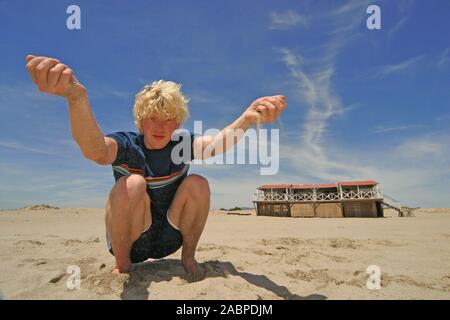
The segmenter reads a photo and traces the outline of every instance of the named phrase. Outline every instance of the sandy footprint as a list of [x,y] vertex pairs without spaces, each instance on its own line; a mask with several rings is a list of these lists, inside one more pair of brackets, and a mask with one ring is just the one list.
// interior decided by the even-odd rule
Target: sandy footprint
[[344,281],[337,279],[329,275],[328,269],[312,269],[308,271],[297,270],[293,272],[284,272],[287,276],[293,279],[298,280],[310,282],[316,282],[320,283],[322,288],[328,285],[333,283],[337,285],[344,283]]
[[330,240],[328,245],[334,248],[352,249],[356,249],[362,245],[359,244],[353,240],[345,238],[340,238],[338,239],[334,239]]
[[48,264],[49,260],[47,259],[41,258],[37,258],[39,259],[26,259],[25,261],[29,262],[30,263],[34,266],[44,265]]
[[233,251],[237,251],[235,250],[241,251],[241,249],[234,247],[223,245],[218,245],[207,243],[200,245],[197,249],[198,252],[206,252],[217,251],[217,254],[220,256],[226,255]]
[[87,287],[89,290],[94,292],[100,295],[111,295],[111,294],[119,296],[123,292],[125,284],[130,278],[130,274],[112,274],[111,271],[112,270],[104,269],[100,272],[89,274],[85,279],[83,285]]
[[286,272],[285,274],[292,279],[310,282],[317,284],[316,290],[322,289],[332,284],[337,286],[346,285],[361,288],[365,286],[367,281],[368,275],[364,272],[360,271],[356,271],[352,273],[347,271],[341,270],[331,270],[324,268],[322,269],[313,269],[306,271],[301,270],[297,270],[293,272]]
[[381,280],[381,286],[383,287],[388,286],[395,283],[403,285],[407,285],[415,287],[441,291],[450,292],[450,287],[442,284],[431,281],[423,281],[417,280],[409,276],[401,275],[397,275],[383,274]]
[[22,240],[15,242],[15,244],[13,245],[20,246],[40,246],[45,245],[45,243],[37,240]]
[[77,239],[67,239],[69,240],[65,240],[60,243],[65,246],[70,246],[70,247],[74,246],[78,246],[78,245],[82,244],[82,241]]

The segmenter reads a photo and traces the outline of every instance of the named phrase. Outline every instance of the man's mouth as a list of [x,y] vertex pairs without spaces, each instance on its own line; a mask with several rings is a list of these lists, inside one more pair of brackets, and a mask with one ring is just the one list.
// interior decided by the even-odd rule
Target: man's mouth
[[158,140],[160,140],[164,139],[165,136],[163,135],[153,135],[154,138]]

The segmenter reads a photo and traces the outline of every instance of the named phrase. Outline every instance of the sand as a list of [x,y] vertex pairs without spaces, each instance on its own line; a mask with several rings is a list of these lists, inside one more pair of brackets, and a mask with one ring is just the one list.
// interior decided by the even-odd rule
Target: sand
[[[103,209],[72,208],[68,209],[47,209],[41,210],[26,210],[0,211],[0,295],[8,299],[256,299],[450,299],[450,209],[416,209],[413,217],[398,218],[391,210],[385,210],[386,218],[345,218],[341,219],[258,217],[250,210],[241,215],[232,215],[222,211],[211,212],[198,248],[197,258],[207,270],[206,278],[197,282],[187,282],[179,259],[181,250],[162,260],[152,260],[135,266],[131,274],[111,275],[114,260],[107,250],[104,235]],[[379,266],[381,273],[381,289],[369,290],[367,268],[371,265]],[[80,289],[68,289],[67,282],[72,285],[74,276],[66,271],[73,264],[81,269]]]

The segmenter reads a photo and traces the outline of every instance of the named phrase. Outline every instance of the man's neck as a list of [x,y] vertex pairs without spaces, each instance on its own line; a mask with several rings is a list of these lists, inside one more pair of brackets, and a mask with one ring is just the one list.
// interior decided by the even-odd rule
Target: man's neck
[[153,146],[151,146],[147,139],[145,135],[143,135],[144,139],[144,143],[145,147],[149,150],[159,150],[164,148],[168,145],[167,144],[161,147],[162,148],[157,148]]

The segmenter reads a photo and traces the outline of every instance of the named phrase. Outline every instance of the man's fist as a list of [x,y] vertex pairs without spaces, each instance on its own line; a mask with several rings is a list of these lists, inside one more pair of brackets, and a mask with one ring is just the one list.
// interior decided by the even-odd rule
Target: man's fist
[[250,105],[244,113],[244,116],[248,123],[252,125],[254,124],[261,123],[260,124],[273,122],[277,120],[280,114],[287,106],[284,95],[277,95],[273,96],[263,97],[256,100]]
[[33,81],[37,86],[40,91],[56,95],[63,96],[67,98],[79,94],[84,88],[77,80],[73,74],[73,71],[66,65],[62,63],[57,59],[47,57],[28,55],[26,58],[27,63],[26,67]]

